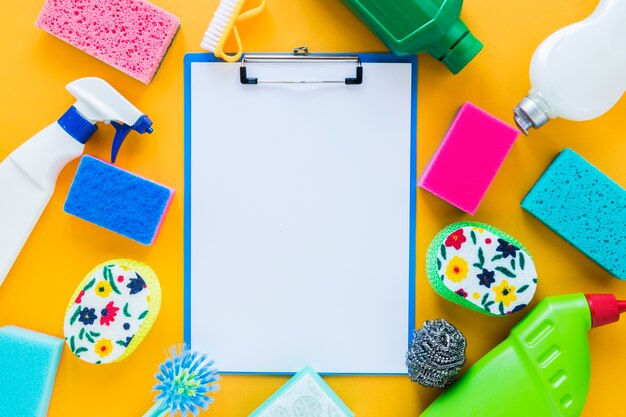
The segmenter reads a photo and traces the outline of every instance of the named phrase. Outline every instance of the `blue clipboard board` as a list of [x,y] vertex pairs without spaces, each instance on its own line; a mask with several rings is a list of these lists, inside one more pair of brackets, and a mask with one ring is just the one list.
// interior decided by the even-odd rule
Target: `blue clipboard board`
[[[204,123],[205,113],[207,119],[214,118],[211,126],[217,127],[221,120],[219,108],[211,112],[204,112],[198,99],[214,90],[204,84],[205,76],[193,72],[210,64],[232,72],[238,83],[243,80],[240,63],[224,63],[211,54],[201,53],[188,53],[185,58],[184,66],[185,116],[185,151],[184,268],[184,340],[194,348],[203,350],[215,358],[223,373],[264,374],[292,374],[309,363],[322,374],[341,375],[406,375],[404,354],[412,338],[415,316],[415,222],[417,91],[417,60],[416,56],[406,57],[375,53],[357,54],[364,69],[363,82],[368,83],[368,74],[373,79],[373,72],[368,73],[368,67],[378,68],[369,64],[409,64],[406,86],[411,90],[405,98],[406,104],[410,103],[410,120],[406,132],[410,132],[410,138],[406,138],[408,152],[406,166],[409,176],[405,185],[408,201],[408,217],[406,221],[406,273],[404,285],[404,301],[408,315],[402,337],[405,341],[400,358],[393,359],[403,366],[394,366],[392,371],[377,369],[343,369],[339,366],[324,366],[303,357],[301,362],[290,364],[284,367],[273,367],[252,370],[244,363],[241,367],[225,365],[219,354],[219,341],[225,338],[212,337],[228,330],[211,328],[216,321],[227,320],[229,315],[218,309],[213,310],[209,306],[217,300],[229,297],[217,287],[227,279],[212,277],[197,278],[191,274],[200,268],[200,259],[210,255],[211,250],[201,251],[196,248],[198,236],[205,234],[213,235],[211,228],[203,228],[201,224],[208,216],[198,217],[199,209],[193,207],[199,200],[213,200],[197,194],[206,192],[198,186],[212,176],[198,171],[202,165],[213,165],[198,162],[196,154],[204,152],[211,155],[216,153],[204,149],[205,137],[215,137],[212,133],[201,134],[198,125]],[[230,142],[225,141],[215,145],[217,150],[221,146],[228,147]],[[328,57],[343,56],[347,54],[317,54]],[[277,91],[284,91],[283,86],[271,85]],[[203,135],[202,142],[193,135]],[[241,121],[243,127],[247,121],[244,116]],[[205,282],[212,279],[216,280],[211,285]],[[250,86],[247,88],[264,88],[260,86]],[[247,76],[257,76],[248,71]],[[241,302],[238,296],[235,304]],[[224,109],[233,107],[226,104]],[[249,136],[242,132],[241,137]],[[204,103],[211,103],[210,98]],[[209,310],[200,311],[201,307]]]

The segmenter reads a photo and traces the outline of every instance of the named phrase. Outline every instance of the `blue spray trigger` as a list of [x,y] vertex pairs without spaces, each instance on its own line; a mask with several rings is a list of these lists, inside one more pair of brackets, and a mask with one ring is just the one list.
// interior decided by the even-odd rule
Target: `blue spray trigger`
[[132,127],[121,122],[111,121],[111,125],[117,130],[113,140],[111,156],[111,162],[115,163],[118,152],[125,139],[130,132],[130,131],[134,130],[141,134],[146,133],[151,134],[154,130],[151,126],[153,122],[149,119],[147,115],[141,115]]

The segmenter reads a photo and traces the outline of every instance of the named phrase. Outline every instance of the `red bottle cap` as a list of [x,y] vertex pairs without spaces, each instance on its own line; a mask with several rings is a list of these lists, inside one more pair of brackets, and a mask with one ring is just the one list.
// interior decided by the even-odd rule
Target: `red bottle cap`
[[616,322],[619,320],[620,314],[626,311],[626,301],[617,300],[615,296],[611,294],[587,294],[586,298],[589,304],[592,322],[592,328]]

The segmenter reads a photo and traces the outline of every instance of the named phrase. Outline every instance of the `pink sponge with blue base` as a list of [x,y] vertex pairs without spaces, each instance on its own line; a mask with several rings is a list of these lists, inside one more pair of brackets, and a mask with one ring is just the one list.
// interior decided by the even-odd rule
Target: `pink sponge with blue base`
[[68,213],[127,237],[145,245],[150,245],[154,242],[170,204],[174,191],[170,188],[138,176],[115,166],[90,156],[83,156],[63,209]]

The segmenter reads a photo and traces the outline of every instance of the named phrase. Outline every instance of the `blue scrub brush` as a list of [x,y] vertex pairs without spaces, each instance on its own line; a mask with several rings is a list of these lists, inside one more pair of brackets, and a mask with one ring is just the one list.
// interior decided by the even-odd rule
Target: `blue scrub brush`
[[213,366],[215,361],[208,359],[207,355],[198,353],[190,350],[189,346],[183,345],[182,350],[174,346],[170,349],[168,357],[159,367],[159,372],[155,375],[159,382],[154,386],[154,390],[158,392],[155,405],[143,417],[163,417],[169,414],[176,416],[179,412],[184,417],[190,415],[197,416],[201,410],[207,410],[213,399],[208,394],[219,389],[216,382],[219,378],[217,371]]

